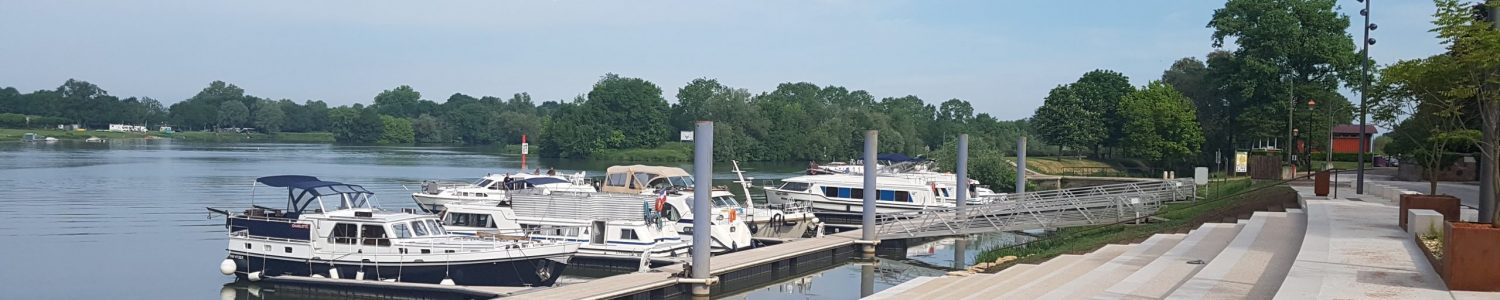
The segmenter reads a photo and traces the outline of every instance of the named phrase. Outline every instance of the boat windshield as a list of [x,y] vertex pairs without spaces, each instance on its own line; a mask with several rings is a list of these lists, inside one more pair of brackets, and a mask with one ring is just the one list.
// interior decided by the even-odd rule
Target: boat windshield
[[735,208],[740,207],[739,203],[731,196],[722,196],[718,197],[713,197],[713,207],[718,208]]
[[481,178],[481,179],[473,184],[476,187],[488,187],[494,181],[487,178]]
[[667,178],[671,185],[678,187],[690,188],[694,187],[694,181],[692,177],[688,176],[677,176],[673,177],[669,177]]

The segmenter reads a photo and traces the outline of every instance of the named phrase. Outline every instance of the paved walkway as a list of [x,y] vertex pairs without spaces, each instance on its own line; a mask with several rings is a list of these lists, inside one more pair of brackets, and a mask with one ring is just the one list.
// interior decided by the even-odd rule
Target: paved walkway
[[[1285,299],[1429,299],[1452,298],[1442,280],[1429,264],[1414,240],[1396,224],[1397,207],[1374,201],[1350,201],[1341,190],[1341,198],[1329,199],[1314,196],[1311,187],[1294,187],[1303,197],[1309,225],[1301,248],[1291,271],[1276,296]],[[1376,196],[1353,196],[1361,198],[1368,198]]]

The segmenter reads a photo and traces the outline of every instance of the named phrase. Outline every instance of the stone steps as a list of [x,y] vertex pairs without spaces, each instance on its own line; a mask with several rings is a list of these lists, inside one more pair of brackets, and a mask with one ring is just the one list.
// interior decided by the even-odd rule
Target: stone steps
[[1142,267],[1155,260],[1185,239],[1188,234],[1156,234],[1127,252],[1083,275],[1039,297],[1043,299],[1075,299],[1090,298],[1101,293],[1113,284],[1137,271]]
[[1305,232],[1306,220],[1304,213],[1299,209],[1290,209],[1286,212],[1257,212],[1226,248],[1191,278],[1168,295],[1167,299],[1268,299],[1273,297],[1282,284],[1295,260]]
[[1205,262],[1210,261],[1221,252],[1246,224],[1206,223],[1187,235],[1183,240],[1159,257],[1106,289],[1094,299],[1159,299],[1168,295],[1186,280],[1194,275],[1203,267],[1204,263],[1193,264],[1189,262],[1200,261]]
[[1055,270],[1044,276],[1037,277],[996,298],[1001,299],[1034,299],[1095,269],[1135,247],[1135,245],[1107,245],[1084,256],[1082,260],[1067,267]]

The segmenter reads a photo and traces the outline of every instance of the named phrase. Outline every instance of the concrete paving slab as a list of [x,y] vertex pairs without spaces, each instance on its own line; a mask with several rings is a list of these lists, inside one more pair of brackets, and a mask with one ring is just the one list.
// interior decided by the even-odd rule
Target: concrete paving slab
[[1308,230],[1297,258],[1276,296],[1277,299],[1448,299],[1453,298],[1410,236],[1391,222],[1396,212],[1397,208],[1362,205],[1349,200],[1308,201]]

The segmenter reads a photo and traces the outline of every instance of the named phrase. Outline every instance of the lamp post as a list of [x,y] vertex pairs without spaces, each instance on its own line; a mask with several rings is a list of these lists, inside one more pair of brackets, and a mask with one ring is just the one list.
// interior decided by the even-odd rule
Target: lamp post
[[1375,44],[1376,40],[1370,37],[1370,31],[1377,29],[1377,25],[1370,22],[1370,3],[1374,0],[1356,0],[1365,4],[1365,8],[1360,11],[1364,21],[1364,39],[1362,42],[1364,59],[1361,61],[1362,75],[1362,81],[1360,95],[1360,117],[1359,140],[1357,177],[1356,182],[1356,194],[1363,194],[1364,181],[1365,155],[1368,147],[1367,132],[1367,121],[1368,109],[1367,105],[1369,81],[1371,76],[1369,62],[1369,46]]

